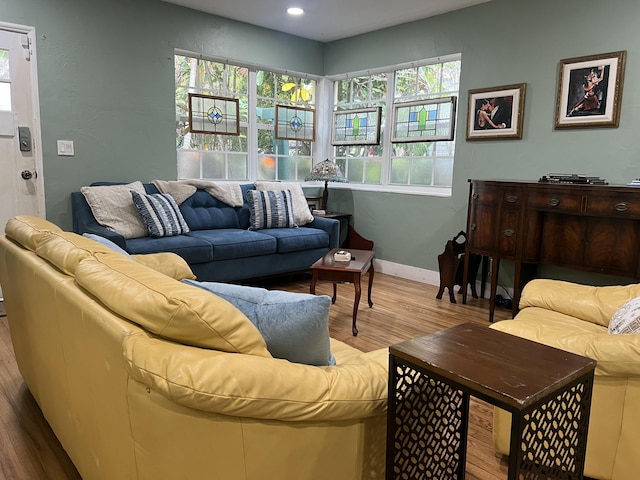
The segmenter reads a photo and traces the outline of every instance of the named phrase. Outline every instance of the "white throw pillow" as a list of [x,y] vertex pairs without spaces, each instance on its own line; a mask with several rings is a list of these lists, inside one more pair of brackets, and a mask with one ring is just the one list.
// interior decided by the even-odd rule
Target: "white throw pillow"
[[618,309],[613,316],[609,324],[608,331],[612,334],[623,334],[640,333],[640,297],[635,297],[627,302]]
[[257,190],[264,191],[280,191],[287,190],[291,191],[295,221],[298,226],[301,226],[313,222],[314,218],[310,211],[307,200],[300,184],[296,182],[274,182],[256,181],[255,183]]
[[98,223],[128,239],[147,236],[147,230],[136,209],[131,194],[132,190],[144,194],[145,190],[143,185],[139,180],[126,185],[88,186],[81,187],[81,191],[88,203]]

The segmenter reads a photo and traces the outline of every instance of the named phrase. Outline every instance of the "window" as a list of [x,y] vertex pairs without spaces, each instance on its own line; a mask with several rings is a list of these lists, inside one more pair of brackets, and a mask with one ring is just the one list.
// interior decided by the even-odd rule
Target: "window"
[[414,191],[423,187],[451,187],[455,142],[449,141],[405,143],[392,143],[390,139],[392,128],[394,104],[458,95],[461,62],[457,56],[444,61],[400,68],[391,68],[371,74],[358,75],[334,81],[334,110],[346,110],[382,106],[382,128],[380,144],[371,146],[353,145],[334,146],[334,154],[337,162],[351,183],[386,186]]
[[0,49],[0,111],[12,111],[11,102],[11,89],[9,65],[9,51],[4,49]]
[[[333,156],[350,183],[349,188],[359,185],[363,188],[392,190],[402,192],[448,194],[451,189],[455,141],[392,142],[394,105],[399,103],[418,102],[458,95],[461,63],[459,54],[446,58],[378,69],[374,72],[356,73],[323,78],[272,70],[262,66],[234,64],[185,53],[175,53],[176,137],[178,179],[208,179],[242,181],[265,180],[303,181],[314,163]],[[189,128],[189,93],[237,101],[239,106],[239,135],[226,135],[219,133],[194,133]],[[381,111],[380,128],[380,141],[377,145],[367,140],[357,145],[349,145],[343,140],[340,145],[331,146],[332,118],[350,118],[351,114],[332,116],[331,111],[364,111],[376,116],[378,107]],[[288,134],[282,134],[283,126],[274,123],[290,115],[303,122],[306,134],[292,134],[299,124],[283,125]],[[319,127],[314,125],[316,135],[309,135],[308,125],[318,119],[324,123]],[[323,93],[316,99],[318,86]],[[377,116],[365,121],[375,123]]]
[[[176,131],[178,179],[199,179],[203,178],[233,180],[243,180],[248,178],[249,169],[248,156],[248,69],[186,56],[175,55],[176,112]],[[189,132],[189,93],[194,93],[235,98],[239,100],[240,132],[239,136],[193,133]]]
[[349,182],[369,184],[382,184],[382,160],[385,124],[388,111],[387,106],[388,73],[380,73],[372,75],[360,76],[334,82],[335,104],[337,110],[348,110],[361,109],[369,107],[382,107],[381,134],[381,142],[377,145],[342,145],[334,147],[334,153],[336,161]]
[[256,75],[256,87],[257,105],[256,112],[258,147],[257,151],[258,159],[257,180],[279,180],[302,181],[311,169],[314,142],[308,141],[288,140],[276,139],[275,130],[276,105],[281,105],[305,108],[313,108],[315,99],[316,80],[303,79],[299,77],[262,70],[257,70]]
[[[176,136],[178,179],[259,180],[281,180],[300,181],[311,170],[314,142],[310,141],[276,139],[275,131],[276,105],[308,109],[314,109],[316,80],[262,69],[230,64],[184,55],[175,55],[176,115]],[[239,104],[240,136],[230,135],[195,133],[189,131],[189,93],[237,99]]]

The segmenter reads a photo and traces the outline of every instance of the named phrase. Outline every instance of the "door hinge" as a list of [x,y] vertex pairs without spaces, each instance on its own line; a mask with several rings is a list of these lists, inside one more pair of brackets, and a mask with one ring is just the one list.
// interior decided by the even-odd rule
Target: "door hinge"
[[22,37],[21,42],[24,52],[26,61],[30,61],[32,53],[31,46],[31,39],[27,36],[26,35]]

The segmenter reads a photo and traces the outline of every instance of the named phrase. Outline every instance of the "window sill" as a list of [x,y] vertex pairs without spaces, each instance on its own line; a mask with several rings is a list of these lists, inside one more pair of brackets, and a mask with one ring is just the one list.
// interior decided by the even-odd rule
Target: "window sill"
[[[328,189],[343,189],[355,191],[364,191],[386,193],[392,193],[412,195],[430,196],[439,197],[452,197],[452,187],[437,187],[433,186],[425,187],[410,186],[388,185],[372,185],[366,184],[344,183],[329,182]],[[310,183],[302,183],[303,188],[319,188],[321,190],[325,187],[316,182]]]

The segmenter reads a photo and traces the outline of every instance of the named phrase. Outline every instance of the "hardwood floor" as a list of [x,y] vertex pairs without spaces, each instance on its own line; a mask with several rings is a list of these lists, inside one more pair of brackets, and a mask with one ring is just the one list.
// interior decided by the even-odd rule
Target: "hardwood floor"
[[[358,336],[354,337],[351,333],[352,313],[355,287],[351,284],[339,284],[336,303],[332,306],[330,316],[330,335],[363,351],[371,351],[466,322],[473,322],[488,326],[489,299],[474,299],[468,294],[467,306],[461,304],[461,295],[456,294],[457,304],[449,303],[447,290],[441,301],[435,298],[439,287],[387,275],[375,273],[372,295],[373,308],[368,307],[366,295],[367,275],[362,280],[362,291],[357,318]],[[494,480],[507,478],[507,458],[495,453],[492,442],[492,429],[493,407],[472,397],[470,404],[470,414],[466,471],[466,480]],[[309,291],[310,275],[278,281],[271,281],[261,286],[271,289],[276,288],[305,293]],[[332,285],[328,283],[317,283],[316,294],[332,295]],[[511,318],[511,311],[497,306],[494,321]]]
[[[376,273],[372,293],[373,309],[367,306],[365,286],[360,303],[357,323],[360,335],[353,337],[351,333],[351,319],[355,287],[350,284],[338,284],[338,299],[332,307],[330,317],[330,332],[332,337],[339,339],[363,351],[370,351],[468,321],[488,325],[488,300],[468,298],[468,305],[461,305],[461,295],[456,295],[459,303],[451,304],[446,294],[441,301],[436,299],[437,287],[395,277]],[[56,480],[79,479],[79,474],[55,437],[19,374],[13,353],[6,316],[0,319],[0,420],[2,427],[0,431],[0,479],[23,480]],[[492,407],[472,398],[468,439],[467,480],[492,480],[507,477],[506,459],[495,454],[491,439]],[[304,275],[274,279],[262,285],[268,288],[309,293],[310,275]],[[332,287],[329,283],[319,283],[315,293],[331,295]],[[500,306],[496,311],[495,320],[510,318],[510,312]],[[363,286],[368,282],[365,276]]]

